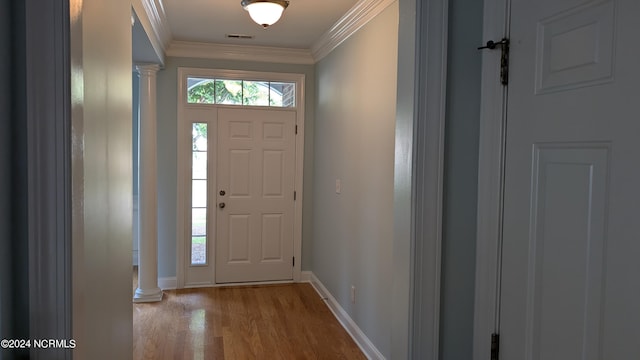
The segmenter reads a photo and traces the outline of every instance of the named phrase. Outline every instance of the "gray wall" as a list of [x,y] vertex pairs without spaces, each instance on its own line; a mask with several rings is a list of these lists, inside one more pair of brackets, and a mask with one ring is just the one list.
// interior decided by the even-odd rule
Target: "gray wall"
[[476,49],[482,42],[482,20],[483,2],[475,0],[449,0],[449,41],[445,149],[444,200],[442,264],[440,360],[466,360],[472,358],[473,342],[473,329],[477,188],[481,63],[481,52]]
[[395,136],[395,158],[403,161],[395,161],[394,167],[394,226],[392,288],[391,359],[403,359],[408,358],[410,341],[411,307],[412,255],[412,231],[413,176],[413,148],[415,144],[414,135],[415,130],[414,121],[417,100],[414,95],[416,86],[417,73],[415,68],[416,60],[416,24],[417,0],[399,0],[398,50],[397,69],[397,90]]
[[[317,93],[314,150],[314,189],[312,263],[311,269],[384,356],[391,357],[391,303],[393,244],[394,145],[395,133],[397,65],[398,26],[398,3],[395,2],[316,65]],[[356,304],[350,302],[350,289],[353,284],[356,288]],[[342,185],[341,195],[335,192],[335,179],[341,179]]]
[[158,142],[158,232],[159,240],[158,249],[159,277],[171,277],[176,276],[176,258],[177,156],[177,67],[186,67],[291,73],[298,73],[305,74],[306,95],[305,112],[305,148],[303,226],[302,255],[302,270],[309,270],[311,256],[309,244],[311,236],[313,147],[315,83],[314,78],[313,65],[298,65],[200,59],[167,57],[165,64],[165,68],[158,72],[157,84]]

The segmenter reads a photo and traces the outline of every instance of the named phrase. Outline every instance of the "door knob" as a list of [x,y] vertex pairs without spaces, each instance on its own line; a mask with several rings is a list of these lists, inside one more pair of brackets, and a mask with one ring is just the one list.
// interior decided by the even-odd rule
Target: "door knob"
[[224,202],[220,202],[222,203],[219,203],[219,208],[225,208],[225,206],[226,206]]

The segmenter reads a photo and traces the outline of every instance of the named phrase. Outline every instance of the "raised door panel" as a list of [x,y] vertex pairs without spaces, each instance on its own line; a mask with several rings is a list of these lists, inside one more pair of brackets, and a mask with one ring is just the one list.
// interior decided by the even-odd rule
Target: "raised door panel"
[[593,2],[555,14],[539,21],[537,25],[536,72],[536,93],[541,93],[573,89],[613,81],[615,10],[615,1],[606,1],[604,2]]
[[252,156],[254,152],[252,149],[241,149],[233,148],[228,150],[228,172],[220,175],[224,176],[228,176],[228,191],[227,189],[229,198],[250,198],[252,195],[251,176],[252,166],[253,168]]
[[606,207],[608,167],[608,144],[537,144],[534,149],[533,165],[532,214],[530,227],[527,314],[528,346],[527,359],[573,359],[596,360],[600,353],[603,304],[603,272],[605,257],[606,237],[605,228],[607,212]]
[[262,218],[261,251],[261,257],[260,261],[263,262],[284,261],[283,245],[285,245],[286,235],[284,229],[284,214],[263,214]]
[[251,256],[251,246],[250,242],[251,236],[251,215],[247,214],[233,214],[228,217],[228,230],[229,228],[228,237],[229,240],[227,264],[249,263]]
[[285,173],[285,152],[282,150],[265,150],[263,153],[262,180],[262,195],[266,198],[283,198],[285,185],[284,181]]

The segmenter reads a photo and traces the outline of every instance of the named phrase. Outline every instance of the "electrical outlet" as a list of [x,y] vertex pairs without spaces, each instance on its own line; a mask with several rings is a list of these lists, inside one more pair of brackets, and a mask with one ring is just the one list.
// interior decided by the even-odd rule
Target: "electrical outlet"
[[336,179],[335,184],[335,191],[338,195],[339,194],[341,193],[341,181],[340,179]]
[[351,288],[350,296],[351,298],[351,303],[354,304],[355,304],[356,300],[356,289],[354,285],[352,285]]

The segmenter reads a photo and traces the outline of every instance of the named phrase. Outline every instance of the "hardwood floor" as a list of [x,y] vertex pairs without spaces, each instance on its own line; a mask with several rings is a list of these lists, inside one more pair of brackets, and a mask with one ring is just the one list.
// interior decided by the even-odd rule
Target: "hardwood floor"
[[310,284],[297,284],[189,289],[165,291],[162,303],[133,303],[134,343],[134,359],[343,359],[366,359],[361,351],[342,327]]

